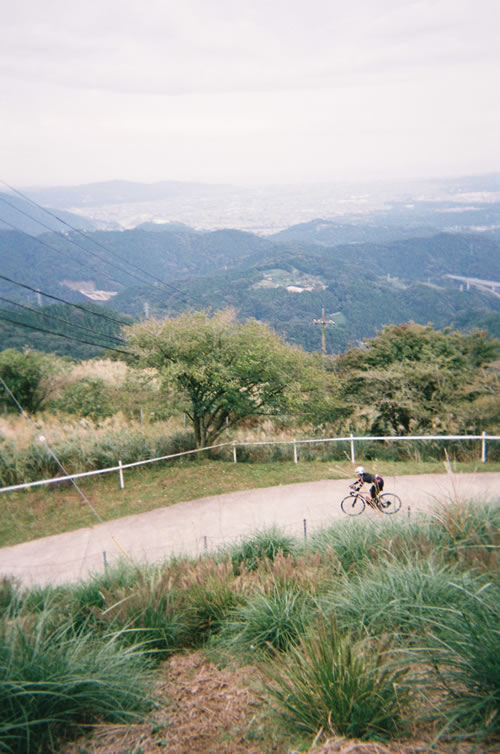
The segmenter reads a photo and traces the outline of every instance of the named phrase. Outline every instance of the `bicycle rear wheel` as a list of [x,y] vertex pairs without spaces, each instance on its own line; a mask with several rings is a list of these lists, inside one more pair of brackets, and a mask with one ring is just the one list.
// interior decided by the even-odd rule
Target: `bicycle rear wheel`
[[393,514],[399,511],[401,507],[401,502],[400,498],[396,495],[392,493],[384,493],[378,497],[378,506],[380,511],[385,514]]
[[351,516],[360,515],[364,511],[366,503],[362,495],[356,494],[358,495],[349,495],[341,501],[341,508],[344,513]]

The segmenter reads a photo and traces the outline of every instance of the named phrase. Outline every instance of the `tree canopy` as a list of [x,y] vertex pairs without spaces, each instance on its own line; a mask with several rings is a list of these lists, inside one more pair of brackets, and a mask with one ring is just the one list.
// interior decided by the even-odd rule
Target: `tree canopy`
[[451,330],[435,331],[431,325],[424,326],[411,323],[403,325],[386,327],[374,338],[364,341],[360,347],[351,349],[337,360],[337,368],[343,384],[344,401],[351,406],[351,413],[363,418],[367,429],[372,432],[397,434],[429,430],[466,431],[478,431],[475,414],[484,418],[497,416],[498,411],[491,411],[499,393],[498,375],[494,369],[488,368],[498,356],[500,342],[481,330],[466,334]]
[[[40,409],[47,398],[51,388],[50,378],[58,368],[55,361],[49,355],[33,351],[21,352],[14,349],[6,349],[0,353],[0,376],[22,408],[29,413],[34,413]],[[2,385],[0,385],[0,404],[10,410],[18,411],[11,398]]]
[[211,316],[205,313],[186,313],[176,317],[159,320],[147,320],[126,328],[125,333],[129,347],[138,358],[141,365],[157,368],[166,385],[175,385],[188,401],[186,412],[192,422],[197,448],[211,445],[226,427],[233,426],[247,416],[282,413],[300,407],[315,388],[317,372],[314,368],[314,358],[299,348],[288,345],[265,324],[252,320],[242,323],[237,321],[234,310],[227,309],[216,312]]

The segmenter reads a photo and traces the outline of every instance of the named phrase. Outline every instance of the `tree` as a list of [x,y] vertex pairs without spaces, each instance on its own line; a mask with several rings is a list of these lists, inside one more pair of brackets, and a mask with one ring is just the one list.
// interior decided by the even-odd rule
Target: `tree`
[[109,392],[103,379],[87,377],[65,386],[62,391],[62,397],[53,405],[57,408],[68,413],[90,418],[95,422],[113,415],[114,409]]
[[312,358],[301,349],[288,345],[265,324],[252,320],[242,323],[238,322],[232,309],[217,311],[213,316],[203,313],[189,313],[161,320],[149,320],[127,327],[124,332],[130,348],[139,359],[139,365],[158,368],[165,385],[175,385],[188,400],[189,407],[186,412],[192,423],[197,447],[205,447],[214,443],[225,427],[231,426],[252,415],[281,413],[302,406],[316,386],[317,378]]
[[450,330],[436,331],[430,326],[410,324],[385,327],[375,338],[364,341],[361,347],[352,349],[337,359],[337,369],[343,382],[346,402],[369,431],[382,434],[388,433],[405,434],[415,431],[431,430],[466,431],[472,420],[471,403],[484,411],[494,405],[494,398],[498,399],[498,381],[487,367],[497,358],[500,342],[481,331],[466,334]]
[[[14,349],[6,349],[0,353],[0,376],[23,409],[29,413],[34,413],[40,409],[47,398],[51,388],[51,375],[58,370],[57,361],[44,354],[34,351],[29,351],[22,353]],[[0,384],[0,403],[10,409],[17,410],[15,405],[3,386]]]

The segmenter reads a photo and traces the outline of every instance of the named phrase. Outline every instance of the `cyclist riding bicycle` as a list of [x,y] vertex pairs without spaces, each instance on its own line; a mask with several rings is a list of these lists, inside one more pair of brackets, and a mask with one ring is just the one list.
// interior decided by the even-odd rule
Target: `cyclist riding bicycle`
[[354,470],[358,477],[357,481],[350,485],[351,488],[358,491],[362,488],[365,483],[373,485],[370,488],[371,504],[376,506],[378,496],[384,487],[384,481],[381,476],[372,474],[365,471],[364,467],[360,466]]

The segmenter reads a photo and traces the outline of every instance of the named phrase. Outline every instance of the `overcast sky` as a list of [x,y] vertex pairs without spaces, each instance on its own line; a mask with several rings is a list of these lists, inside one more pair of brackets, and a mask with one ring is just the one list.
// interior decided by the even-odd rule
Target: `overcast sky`
[[151,182],[161,180],[190,180],[239,183],[287,183],[470,174],[500,170],[500,0],[159,0],[1,0],[0,51],[0,177],[16,186],[70,184],[117,179]]

